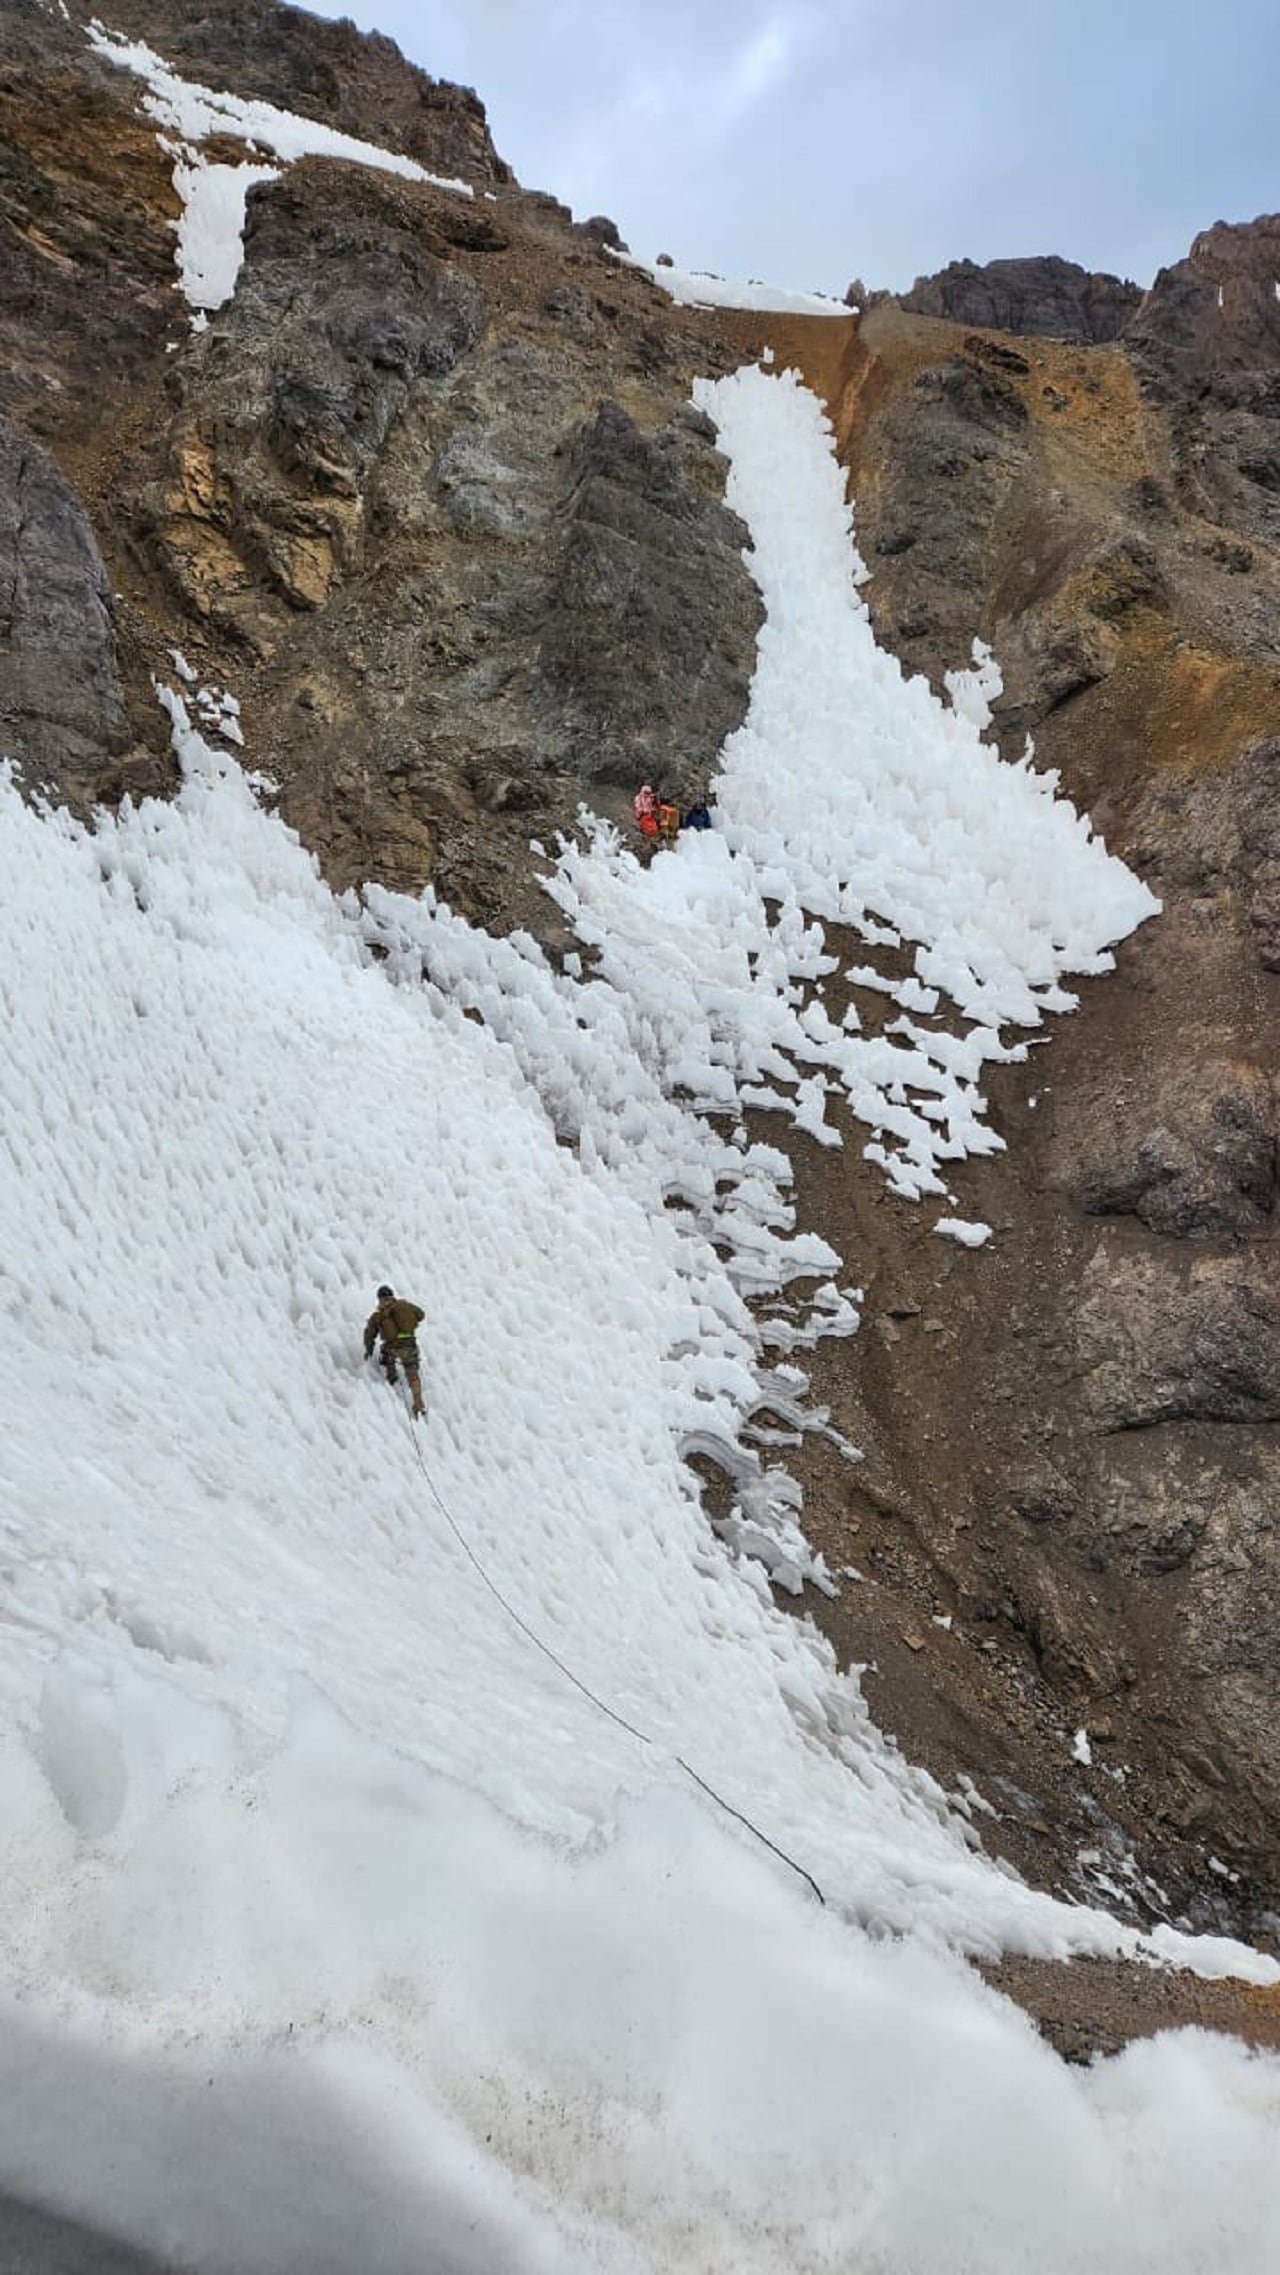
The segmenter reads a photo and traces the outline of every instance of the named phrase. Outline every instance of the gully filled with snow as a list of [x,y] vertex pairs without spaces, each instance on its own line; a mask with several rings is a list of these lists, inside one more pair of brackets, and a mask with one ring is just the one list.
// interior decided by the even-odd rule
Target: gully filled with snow
[[[814,1577],[790,1481],[742,1450],[751,1412],[804,1390],[766,1299],[797,1283],[809,1293],[798,1341],[857,1323],[841,1260],[792,1225],[785,1154],[748,1143],[739,1113],[764,1101],[832,1144],[825,1099],[844,1093],[893,1185],[946,1214],[948,1162],[995,1143],[982,1115],[981,1068],[1023,1047],[1003,1030],[1070,1007],[1063,975],[1092,970],[1154,904],[1045,782],[981,745],[982,682],[947,709],[876,650],[858,597],[847,510],[819,408],[792,379],[750,372],[709,389],[768,612],[749,719],[725,750],[716,830],[641,868],[604,827],[561,851],[550,885],[582,941],[580,966],[555,973],[530,940],[490,941],[427,896],[333,897],[256,784],[167,697],[186,780],[179,798],[81,825],[1,793],[3,1094],[0,1667],[6,2109],[0,2183],[211,2270],[962,2270],[1264,2270],[1279,2210],[1280,2065],[1187,2033],[1074,2074],[963,1966],[962,1952],[1168,1951],[1207,1970],[1276,1971],[1237,1947],[1153,1939],[1034,1893],[980,1857],[939,1791],[884,1743],[817,1631],[775,1608],[768,1577]],[[893,1032],[873,1041],[821,1011],[824,917],[917,947]],[[357,1363],[362,1316],[384,1276],[428,1307],[425,1430]],[[713,1536],[687,1458],[694,1449],[720,1459],[738,1485],[738,1517]],[[713,1803],[683,1762],[815,1878],[827,1901]],[[614,1714],[603,1714],[530,1639],[531,1629]]]

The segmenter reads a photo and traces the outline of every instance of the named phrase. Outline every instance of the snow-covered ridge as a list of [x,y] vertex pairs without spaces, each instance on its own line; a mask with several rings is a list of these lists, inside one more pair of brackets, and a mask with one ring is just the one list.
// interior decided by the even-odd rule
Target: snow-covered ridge
[[[144,108],[156,123],[162,146],[173,158],[173,182],[182,203],[176,256],[182,291],[197,314],[216,309],[232,296],[243,257],[243,233],[247,192],[256,183],[277,179],[280,168],[264,161],[274,158],[284,164],[306,156],[326,156],[373,168],[468,197],[474,193],[465,181],[432,175],[414,161],[261,100],[247,100],[185,80],[150,47],[113,31],[95,19],[88,28],[89,43],[104,60],[146,82]],[[238,166],[207,160],[199,146],[214,135],[242,141],[256,158]]]
[[753,279],[727,279],[711,272],[684,270],[666,261],[650,262],[608,246],[603,249],[619,262],[644,272],[677,305],[828,317],[849,318],[855,311],[846,303],[827,296],[772,286]]

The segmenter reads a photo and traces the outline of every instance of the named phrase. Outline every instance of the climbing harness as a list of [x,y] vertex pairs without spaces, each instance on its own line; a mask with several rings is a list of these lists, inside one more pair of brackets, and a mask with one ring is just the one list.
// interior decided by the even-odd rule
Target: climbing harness
[[[659,1742],[635,1726],[588,1687],[523,1618],[497,1586],[465,1536],[436,1485],[423,1455],[415,1419],[403,1399],[401,1403],[416,1460],[437,1506],[458,1543],[482,1581],[507,1616],[535,1648],[555,1666],[565,1679],[606,1717],[646,1747],[659,1750]],[[768,1850],[806,1883],[824,1909],[827,1902],[814,1876],[769,1837],[753,1821],[720,1794],[681,1755],[672,1756],[679,1768],[724,1812],[746,1828]]]

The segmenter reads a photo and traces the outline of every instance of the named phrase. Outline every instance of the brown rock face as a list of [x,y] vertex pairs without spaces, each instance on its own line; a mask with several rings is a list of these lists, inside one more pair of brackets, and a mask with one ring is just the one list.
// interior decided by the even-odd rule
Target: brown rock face
[[121,100],[120,74],[93,63],[77,27],[38,8],[33,0],[7,0],[0,23],[0,405],[44,441],[85,435],[112,394],[123,397],[154,369],[174,319],[172,220],[179,212],[170,169],[150,124]]
[[1280,303],[1275,288],[1280,256],[1280,214],[1237,225],[1218,224],[1196,236],[1186,260],[1160,272],[1125,328],[1126,343],[1171,397],[1208,390],[1224,401],[1272,392],[1280,351]]
[[[582,796],[625,817],[636,780],[658,767],[678,795],[700,778],[745,708],[759,612],[710,430],[687,403],[692,373],[723,361],[724,349],[606,251],[607,227],[578,230],[556,201],[517,190],[491,148],[476,98],[411,71],[391,44],[254,0],[212,13],[134,5],[116,20],[195,79],[285,105],[472,182],[472,200],[353,165],[306,160],[249,198],[243,267],[234,298],[195,336],[174,286],[170,166],[140,108],[140,82],[94,57],[78,25],[20,0],[2,0],[14,28],[8,81],[10,220],[0,321],[13,415],[52,446],[95,520],[110,568],[100,582],[101,639],[119,665],[117,708],[92,781],[85,750],[57,749],[17,693],[4,714],[11,748],[81,798],[118,784],[117,751],[149,747],[153,775],[168,764],[150,681],[180,644],[208,679],[237,687],[258,755],[282,784],[282,806],[341,884],[373,875],[414,889],[430,879],[476,914],[555,928],[527,855],[529,834],[570,827]],[[61,108],[51,134],[45,90],[52,79]]]
[[1101,1245],[1092,1250],[1079,1294],[1078,1341],[1088,1412],[1106,1430],[1126,1430],[1175,1421],[1269,1423],[1280,1419],[1280,1353],[1275,1336],[1280,1317],[1280,1288],[1272,1255],[1193,1257],[1172,1266],[1165,1258]]
[[1154,1232],[1181,1239],[1205,1239],[1265,1232],[1276,1195],[1277,1111],[1270,1071],[1255,1063],[1207,1058],[1191,1066],[1166,1072],[1150,1100],[1126,1100],[1122,1107],[1102,1089],[1083,1105],[1071,1137],[1079,1152],[1068,1186],[1075,1201],[1090,1215],[1133,1215]]
[[[1188,509],[1224,525],[1232,533],[1221,538],[1222,556],[1242,576],[1253,572],[1258,545],[1269,555],[1280,540],[1280,303],[1275,288],[1280,255],[1280,215],[1237,226],[1217,224],[1197,237],[1186,260],[1160,273],[1127,330],[1126,340],[1149,393],[1168,409],[1172,421],[1178,491]],[[1269,627],[1274,653],[1275,621]]]
[[[972,1764],[980,1726],[1008,1854],[1043,1872],[1052,1840],[1067,1881],[1089,1886],[1075,1855],[1147,1858],[1174,1905],[1202,1919],[1264,1923],[1276,1904],[1280,1442],[1280,1261],[1276,1225],[1280,810],[1274,722],[1280,714],[1280,561],[1263,468],[1280,390],[1273,223],[1205,234],[1181,270],[1157,281],[1119,346],[994,337],[879,304],[860,325],[859,360],[832,403],[852,479],[871,610],[884,638],[938,685],[978,630],[1006,672],[995,724],[1009,756],[1033,733],[1037,751],[1162,896],[1165,914],[1123,947],[1118,970],[1024,1071],[994,1084],[993,1116],[1010,1152],[957,1177],[960,1209],[997,1227],[992,1245],[961,1264],[886,1210],[860,1169],[813,1165],[809,1207],[866,1275],[873,1336],[819,1360],[838,1423],[868,1454],[854,1481],[814,1478],[811,1504],[831,1517],[830,1549],[863,1569],[856,1647],[842,1611],[817,1613],[882,1670],[870,1690],[887,1724],[946,1774]],[[946,1641],[931,1641],[932,1705],[897,1642],[931,1608],[953,1615]],[[1092,1769],[1066,1767],[1073,1726],[1103,1726]],[[1214,1901],[1204,1859],[1210,1849],[1241,1872],[1230,1899]]]

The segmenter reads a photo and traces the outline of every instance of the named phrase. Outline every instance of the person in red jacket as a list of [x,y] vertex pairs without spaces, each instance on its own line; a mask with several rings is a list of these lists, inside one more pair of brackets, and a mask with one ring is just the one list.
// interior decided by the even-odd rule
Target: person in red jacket
[[659,802],[653,787],[648,783],[644,783],[633,799],[633,811],[638,828],[651,849],[659,831]]
[[366,1359],[372,1358],[375,1342],[380,1342],[379,1362],[385,1371],[388,1383],[394,1386],[398,1378],[398,1368],[402,1366],[410,1391],[414,1418],[420,1417],[424,1412],[421,1384],[420,1357],[416,1337],[417,1329],[425,1317],[424,1310],[406,1299],[398,1298],[391,1287],[384,1284],[377,1289],[377,1303],[364,1328],[364,1351]]

